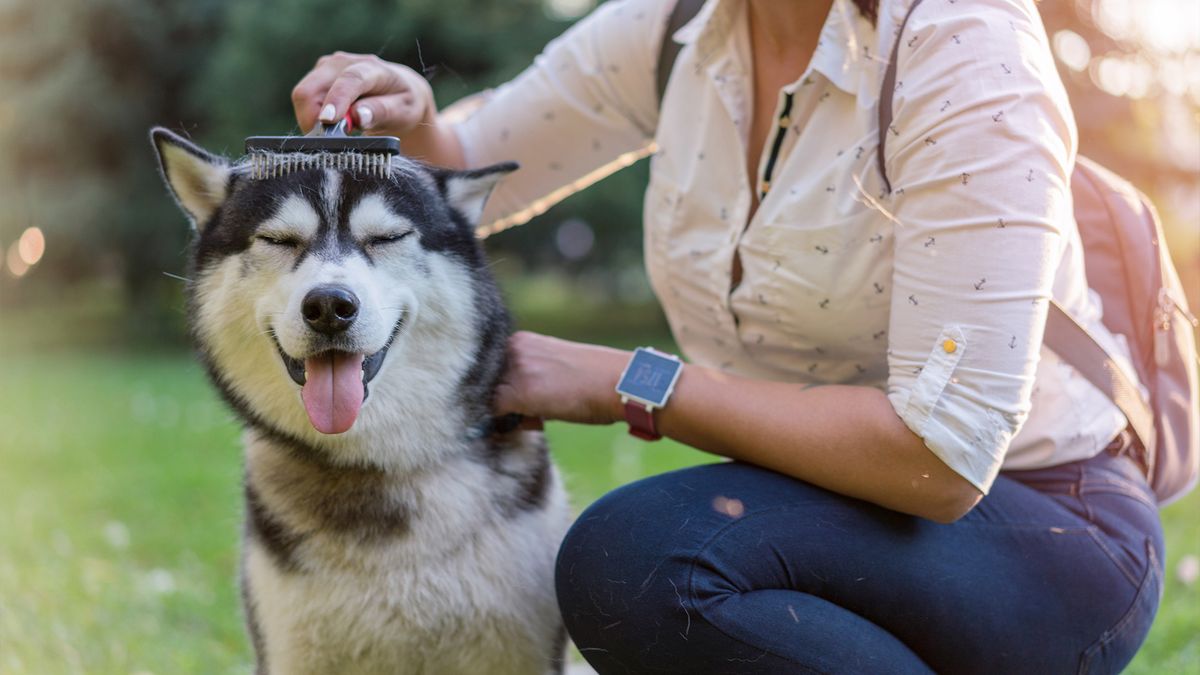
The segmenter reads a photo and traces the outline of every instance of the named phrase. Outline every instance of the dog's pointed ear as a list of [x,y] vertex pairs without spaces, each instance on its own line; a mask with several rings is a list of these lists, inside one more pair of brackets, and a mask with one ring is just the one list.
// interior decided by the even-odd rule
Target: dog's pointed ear
[[498,182],[507,175],[519,168],[516,162],[506,162],[468,171],[453,171],[444,173],[439,182],[449,205],[457,211],[472,225],[477,225],[483,212],[487,199]]
[[158,156],[164,180],[178,203],[192,221],[197,230],[203,229],[228,195],[230,164],[223,158],[216,156],[162,127],[154,127],[150,135]]

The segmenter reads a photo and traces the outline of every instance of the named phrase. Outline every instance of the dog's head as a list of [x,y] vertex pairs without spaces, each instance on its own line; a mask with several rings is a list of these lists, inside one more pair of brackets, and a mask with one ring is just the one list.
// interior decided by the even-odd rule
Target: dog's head
[[463,173],[439,169],[396,157],[386,178],[364,170],[298,169],[273,178],[254,178],[250,165],[220,159],[161,127],[151,132],[167,185],[195,228],[189,287],[191,332],[219,387],[248,420],[318,444],[334,433],[350,437],[383,422],[380,412],[372,421],[367,399],[391,398],[388,415],[400,415],[407,407],[406,423],[421,426],[420,411],[435,406],[453,408],[466,376],[480,369],[480,339],[508,326],[473,231],[493,184],[516,167],[512,163]]

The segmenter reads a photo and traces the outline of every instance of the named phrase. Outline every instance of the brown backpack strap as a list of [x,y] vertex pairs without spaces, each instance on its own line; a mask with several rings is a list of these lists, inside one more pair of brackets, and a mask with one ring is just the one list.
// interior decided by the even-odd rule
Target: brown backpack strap
[[658,101],[660,107],[675,62],[681,49],[681,45],[674,41],[673,35],[696,15],[704,3],[704,0],[678,0],[673,8],[661,42],[659,58],[657,63],[656,78]]
[[[1156,439],[1155,415],[1151,406],[1141,394],[1136,382],[1130,379],[1088,331],[1065,311],[1057,302],[1052,302],[1048,313],[1043,343],[1109,398],[1125,416],[1144,453],[1143,463],[1148,475],[1153,476],[1153,458]],[[884,76],[879,98],[877,161],[885,189],[890,194],[892,187],[885,170],[885,150],[887,135],[893,119],[893,93],[895,88],[898,54],[903,32],[913,12],[923,0],[914,0],[899,29]]]
[[1073,318],[1056,302],[1051,302],[1047,318],[1043,343],[1070,365],[1088,381],[1106,395],[1124,414],[1145,455],[1142,459],[1148,475],[1153,475],[1153,450],[1156,446],[1156,430],[1152,408],[1142,395],[1136,382],[1125,373],[1086,329]]
[[922,0],[914,0],[898,30],[885,73],[878,103],[878,131],[877,160],[878,166],[886,192],[891,194],[892,188],[885,167],[885,150],[887,135],[893,119],[893,95],[895,88],[898,55],[902,36],[905,27],[914,10],[921,4]]

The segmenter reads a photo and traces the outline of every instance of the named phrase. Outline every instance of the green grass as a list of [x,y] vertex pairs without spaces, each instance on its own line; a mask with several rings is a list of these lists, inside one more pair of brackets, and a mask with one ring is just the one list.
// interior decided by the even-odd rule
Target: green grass
[[[116,356],[77,353],[14,355],[10,349],[0,362],[0,673],[247,673],[250,653],[242,632],[235,588],[236,549],[239,525],[240,451],[236,426],[187,354]],[[611,488],[640,476],[706,460],[706,456],[669,442],[647,446],[631,440],[620,427],[587,427],[550,424],[547,431],[578,508]],[[1169,549],[1167,593],[1157,622],[1131,673],[1200,673],[1200,588],[1183,586],[1172,572],[1181,554],[1200,554],[1200,493],[1165,510]]]

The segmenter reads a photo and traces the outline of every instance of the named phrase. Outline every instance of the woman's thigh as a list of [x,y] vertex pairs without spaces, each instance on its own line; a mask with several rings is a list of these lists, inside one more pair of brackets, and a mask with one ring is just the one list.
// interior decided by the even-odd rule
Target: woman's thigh
[[1119,525],[1090,523],[1088,506],[1072,503],[1076,496],[1049,496],[1002,476],[977,508],[955,524],[944,525],[893,512],[743,463],[720,463],[655,476],[611,492],[586,511],[568,534],[559,557],[558,591],[565,618],[578,647],[591,661],[615,672],[755,672],[755,660],[795,665],[795,672],[831,671],[829,655],[867,659],[880,654],[899,664],[904,647],[937,672],[1102,672],[1119,669],[1143,638],[1158,598],[1158,568],[1151,546],[1139,554],[1104,532]]

